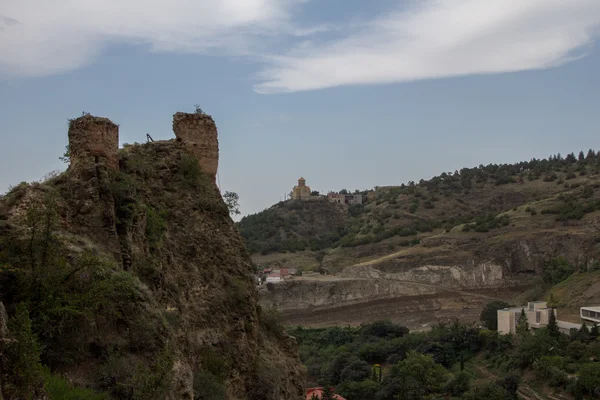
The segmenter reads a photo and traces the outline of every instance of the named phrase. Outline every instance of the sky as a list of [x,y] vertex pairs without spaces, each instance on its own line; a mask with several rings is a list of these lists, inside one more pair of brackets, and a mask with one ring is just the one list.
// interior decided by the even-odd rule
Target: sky
[[251,0],[53,0],[0,0],[0,194],[22,181],[37,181],[53,170],[64,170],[66,165],[59,160],[67,141],[67,120],[86,112],[109,118],[120,125],[120,143],[144,142],[147,132],[156,140],[173,138],[172,115],[178,111],[193,112],[195,103],[214,117],[219,131],[220,157],[218,180],[221,190],[239,193],[242,215],[258,212],[283,199],[302,175],[313,190],[365,189],[429,178],[440,173],[481,164],[514,162],[592,148],[600,151],[600,0]]

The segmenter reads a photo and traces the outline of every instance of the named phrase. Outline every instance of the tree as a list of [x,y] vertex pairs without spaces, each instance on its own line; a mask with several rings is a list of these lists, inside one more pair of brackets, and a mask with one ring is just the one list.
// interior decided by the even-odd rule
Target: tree
[[197,103],[196,105],[194,105],[195,110],[194,111],[195,114],[203,115],[207,115],[206,114]]
[[340,382],[349,381],[362,381],[368,378],[371,374],[371,367],[365,361],[358,359],[354,359],[347,364],[342,370],[340,374]]
[[600,331],[598,326],[595,322],[590,331],[590,337],[591,337],[595,339],[599,337],[600,335]]
[[337,386],[336,389],[337,393],[338,393],[345,398],[350,399],[371,400],[375,400],[378,388],[378,383],[369,379],[360,382],[346,381]]
[[234,215],[238,215],[240,214],[239,207],[239,196],[238,194],[234,192],[226,191],[223,196],[223,199],[228,209],[230,214]]
[[583,161],[585,158],[583,151],[580,151],[578,157],[578,161]]
[[584,400],[581,384],[579,380],[577,380],[574,392],[574,400]]
[[480,315],[480,319],[483,324],[490,330],[496,331],[498,327],[497,315],[497,311],[505,308],[509,307],[509,304],[503,301],[493,301],[486,304]]
[[587,154],[586,159],[593,159],[595,158],[595,154],[594,150],[590,149],[589,149]]
[[323,389],[321,399],[322,400],[335,400],[335,391],[333,387],[327,385],[323,387]]
[[512,398],[517,398],[517,392],[521,378],[519,374],[515,372],[511,372],[503,378],[498,381],[497,384],[505,389],[509,393]]
[[584,343],[588,341],[590,336],[590,334],[589,330],[584,322],[577,333],[577,339]]
[[560,334],[557,323],[554,308],[552,308],[551,311],[549,318],[549,321],[547,326],[547,330],[550,336],[557,339],[560,337]]
[[315,259],[318,263],[320,268],[322,265],[322,263],[326,254],[324,254],[326,253],[322,250],[315,253]]
[[9,370],[11,370],[15,379],[14,384],[18,389],[22,398],[28,399],[33,398],[33,393],[40,388],[42,382],[40,357],[41,353],[41,349],[36,337],[32,330],[32,323],[27,308],[24,303],[19,303],[14,316],[9,322],[9,329],[12,341],[8,347],[7,351],[9,363]]
[[69,164],[70,162],[70,148],[68,143],[65,147],[65,151],[63,155],[58,158],[65,163]]
[[522,308],[521,312],[516,329],[517,334],[524,334],[528,332],[529,328],[527,316],[523,308]]
[[579,375],[579,381],[581,384],[582,388],[587,390],[591,395],[596,388],[600,387],[600,363],[586,363],[580,368]]
[[441,393],[444,385],[449,375],[446,369],[441,365],[436,363],[431,356],[418,353],[414,351],[409,351],[405,359],[394,366],[388,380],[383,382],[388,386],[387,392],[389,392],[401,400],[406,400],[419,399],[429,393]]

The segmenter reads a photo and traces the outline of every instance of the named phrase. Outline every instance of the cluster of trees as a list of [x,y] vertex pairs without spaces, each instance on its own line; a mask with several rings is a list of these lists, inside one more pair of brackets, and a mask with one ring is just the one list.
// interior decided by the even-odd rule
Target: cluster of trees
[[508,226],[510,222],[508,215],[504,215],[498,216],[490,215],[476,218],[474,223],[465,224],[462,229],[465,233],[472,230],[476,232],[484,232],[504,226]]
[[[259,213],[246,216],[238,223],[238,229],[245,240],[248,250],[252,253],[293,252],[307,250],[316,251],[334,246],[346,233],[344,221],[338,221],[342,216],[328,215],[330,203],[282,202],[275,206]],[[318,224],[311,224],[311,218],[320,220]],[[334,223],[327,223],[327,217],[332,219]]]
[[507,307],[506,303],[496,302],[488,305],[482,313],[482,320],[488,329],[455,322],[434,326],[430,332],[409,333],[407,328],[385,321],[345,328],[305,329],[300,327],[287,331],[298,339],[301,357],[307,368],[311,385],[334,387],[336,392],[349,400],[409,400],[451,398],[505,400],[516,399],[522,376],[526,370],[532,370],[542,386],[550,386],[571,392],[578,400],[584,394],[600,397],[600,341],[597,326],[588,329],[584,324],[581,330],[565,335],[560,333],[554,318],[548,327],[531,331],[524,312],[520,319],[518,333],[514,335],[498,335],[497,330],[496,309]]
[[[586,152],[572,153],[564,156],[557,154],[544,159],[538,159],[512,164],[491,164],[457,170],[453,173],[443,173],[428,180],[422,180],[417,183],[412,181],[398,187],[378,188],[374,205],[349,206],[347,224],[335,232],[321,232],[309,235],[297,234],[299,222],[293,217],[267,211],[244,218],[239,224],[240,230],[246,241],[251,253],[292,252],[309,249],[315,251],[339,246],[350,247],[380,242],[395,236],[408,236],[441,228],[449,230],[458,225],[465,224],[464,231],[486,232],[509,224],[508,216],[495,216],[505,210],[502,201],[488,205],[485,209],[469,210],[463,207],[464,215],[461,211],[447,217],[442,210],[435,219],[427,217],[427,210],[438,208],[437,202],[444,197],[463,193],[468,194],[472,189],[492,185],[501,185],[541,179],[548,182],[563,183],[578,176],[585,175],[591,171],[600,172],[600,153],[590,149]],[[529,210],[533,216],[539,212],[545,214],[556,214],[556,220],[580,219],[586,214],[600,209],[600,202],[593,199],[594,187],[587,185],[583,190],[580,197],[565,199],[559,206],[542,210]],[[424,218],[411,218],[409,222],[400,224],[392,222],[391,218],[401,218],[400,213],[393,210],[400,209],[423,217],[421,211],[426,213]],[[398,200],[401,195],[412,196],[403,206]],[[298,202],[285,207],[303,208],[308,206]],[[580,183],[567,183],[567,188],[576,188]],[[387,203],[390,207],[375,207]],[[351,193],[345,189],[339,193]]]

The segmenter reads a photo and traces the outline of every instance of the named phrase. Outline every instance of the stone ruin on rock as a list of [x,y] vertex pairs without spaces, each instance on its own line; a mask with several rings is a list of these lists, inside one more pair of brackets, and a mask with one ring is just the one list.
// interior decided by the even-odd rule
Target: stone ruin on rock
[[[103,164],[109,169],[115,170],[119,168],[118,155],[119,127],[107,118],[93,116],[88,114],[70,121],[68,135],[69,140],[70,160],[69,171],[75,172],[87,169],[98,164]],[[215,122],[210,115],[205,114],[177,112],[173,117],[173,130],[177,139],[187,145],[192,153],[198,158],[201,169],[215,181],[218,167],[219,150],[218,145],[218,134]]]
[[70,157],[69,171],[77,171],[91,167],[99,163],[105,164],[110,169],[118,169],[118,159],[119,127],[107,118],[97,117],[89,115],[85,115],[70,121],[68,133]]
[[219,155],[218,140],[218,132],[214,120],[210,115],[198,113],[189,113],[177,112],[173,117],[173,130],[178,140],[189,145],[193,153],[198,157],[201,169],[215,180],[217,172]]

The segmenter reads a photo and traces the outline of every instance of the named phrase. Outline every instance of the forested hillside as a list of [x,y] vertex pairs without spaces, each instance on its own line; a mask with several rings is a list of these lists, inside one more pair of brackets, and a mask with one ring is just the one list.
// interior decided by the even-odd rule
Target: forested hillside
[[[544,245],[562,235],[573,234],[584,242],[576,246],[594,247],[593,238],[600,233],[594,224],[600,214],[600,161],[598,152],[591,150],[563,157],[559,154],[545,159],[509,164],[480,166],[442,174],[431,179],[394,186],[379,187],[365,192],[367,201],[364,205],[345,207],[345,212],[337,210],[337,206],[327,203],[304,203],[292,202],[280,203],[260,213],[243,218],[238,226],[256,261],[266,263],[283,259],[292,260],[299,257],[316,260],[304,267],[315,268],[321,264],[334,271],[357,262],[375,259],[414,248],[418,259],[425,248],[448,246],[465,248],[474,256],[516,238],[540,238],[545,240]],[[560,256],[571,257],[570,250],[546,255],[545,259]],[[537,269],[543,257],[532,268]]]
[[[531,399],[600,398],[600,347],[598,326],[586,327],[569,335],[559,333],[555,323],[532,332],[528,328],[526,319],[522,319],[518,334],[501,336],[494,330],[457,322],[437,325],[428,333],[410,333],[402,326],[383,321],[352,328],[303,329],[299,327],[290,331],[299,340],[301,357],[307,368],[310,385],[330,386],[347,400],[398,400],[434,399],[495,400]],[[488,326],[494,322],[486,320]]]

